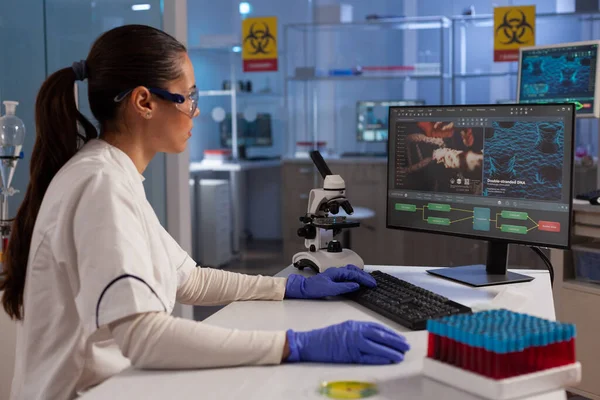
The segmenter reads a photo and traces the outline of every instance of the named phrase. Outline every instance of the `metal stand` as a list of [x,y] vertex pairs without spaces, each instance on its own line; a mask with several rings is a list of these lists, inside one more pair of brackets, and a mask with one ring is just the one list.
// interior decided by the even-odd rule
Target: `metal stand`
[[508,244],[503,242],[489,241],[487,251],[487,261],[485,265],[474,265],[427,270],[428,273],[457,282],[476,287],[480,287],[523,282],[529,282],[535,278],[528,276],[507,271],[508,253]]
[[11,225],[8,214],[8,198],[11,194],[6,193],[12,190],[12,194],[14,194],[14,189],[10,188],[6,192],[3,187],[0,192],[0,275],[3,271],[4,256],[8,242],[8,239],[10,235]]
[[3,167],[8,167],[9,176],[5,177],[8,187],[2,187],[0,190],[0,266],[0,273],[2,273],[3,268],[4,256],[10,235],[12,222],[9,218],[8,199],[19,191],[10,186],[12,176],[18,160],[23,157],[22,154],[19,156],[0,156],[0,159]]
[[246,195],[247,187],[246,181],[247,177],[244,171],[238,170],[240,171],[231,171],[229,175],[231,192],[233,225],[233,241],[232,243],[233,253],[237,255],[242,251],[242,243],[245,239],[246,216],[247,199]]

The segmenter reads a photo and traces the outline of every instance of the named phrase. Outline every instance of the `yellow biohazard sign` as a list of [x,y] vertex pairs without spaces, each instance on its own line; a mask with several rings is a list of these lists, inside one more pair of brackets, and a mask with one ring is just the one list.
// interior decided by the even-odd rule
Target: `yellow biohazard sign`
[[535,46],[535,6],[511,6],[509,7],[496,7],[494,10],[494,62],[518,61],[520,47]]
[[277,37],[277,17],[255,17],[242,20],[242,50],[243,68],[244,72],[254,72],[277,71],[278,67],[278,55],[277,50],[278,46]]

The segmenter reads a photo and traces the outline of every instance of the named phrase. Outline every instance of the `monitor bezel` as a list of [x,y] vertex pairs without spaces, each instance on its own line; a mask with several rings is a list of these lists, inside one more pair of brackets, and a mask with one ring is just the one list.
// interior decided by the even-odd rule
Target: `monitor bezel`
[[[566,43],[547,45],[533,46],[521,47],[519,50],[518,71],[517,76],[517,102],[520,103],[520,87],[522,67],[522,62],[523,52],[533,50],[538,50],[569,47],[576,46],[587,46],[595,44],[598,45],[595,82],[594,105],[593,113],[589,114],[575,114],[576,118],[600,118],[600,40],[589,40],[591,41],[586,41]],[[534,103],[525,103],[528,104],[536,104]],[[543,103],[547,105],[551,103]]]
[[[570,161],[571,177],[569,184],[569,206],[568,210],[570,223],[568,225],[568,239],[566,245],[547,244],[523,240],[489,237],[480,235],[445,232],[421,228],[393,226],[389,224],[390,200],[389,194],[390,190],[390,164],[393,159],[390,152],[391,140],[388,140],[387,149],[386,200],[385,223],[387,229],[436,234],[471,239],[481,240],[489,242],[494,242],[530,246],[534,246],[567,250],[571,248],[572,241],[573,219],[573,192],[574,162],[575,144],[574,140],[575,130],[575,110],[573,109],[573,114],[571,120],[571,126],[573,139],[571,149]],[[401,106],[391,107],[389,109],[388,121],[391,121],[391,113],[393,108],[404,109],[410,108],[415,109],[429,108],[434,109],[447,108],[468,107],[481,107],[494,108],[514,107],[514,104],[502,104],[498,105],[488,104],[462,104],[458,106],[454,105]],[[536,107],[555,106],[563,106],[567,103],[545,103],[543,104],[528,104],[528,106]],[[391,137],[390,132],[391,122],[388,127],[388,139]]]
[[[419,99],[406,99],[402,100],[357,100],[356,105],[356,122],[355,120],[356,126],[356,139],[358,143],[369,143],[378,144],[387,142],[389,140],[370,141],[364,140],[361,135],[359,140],[359,132],[358,128],[359,118],[359,113],[358,111],[361,103],[372,103],[395,102],[421,102],[422,104],[418,104],[402,106],[389,106],[392,107],[410,107],[414,106],[417,107],[426,105],[425,100]],[[388,127],[388,135],[389,133],[389,125]]]

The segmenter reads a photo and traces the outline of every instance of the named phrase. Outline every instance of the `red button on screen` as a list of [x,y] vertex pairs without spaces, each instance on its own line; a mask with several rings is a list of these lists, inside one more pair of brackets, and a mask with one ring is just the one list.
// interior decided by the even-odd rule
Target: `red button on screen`
[[554,232],[560,232],[560,223],[558,222],[543,221],[539,221],[539,225],[538,229],[541,231]]

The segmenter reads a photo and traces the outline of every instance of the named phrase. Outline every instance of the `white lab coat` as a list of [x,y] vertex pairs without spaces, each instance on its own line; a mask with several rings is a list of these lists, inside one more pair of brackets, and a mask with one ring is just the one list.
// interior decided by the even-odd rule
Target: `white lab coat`
[[134,314],[153,311],[172,313],[177,289],[197,266],[162,227],[145,196],[141,177],[128,155],[101,140],[92,140],[85,145],[54,178],[44,198],[36,223],[31,243],[24,296],[24,320],[19,326],[15,372],[11,399],[61,399],[74,397],[78,392],[99,383],[130,365],[114,342],[106,324]]

